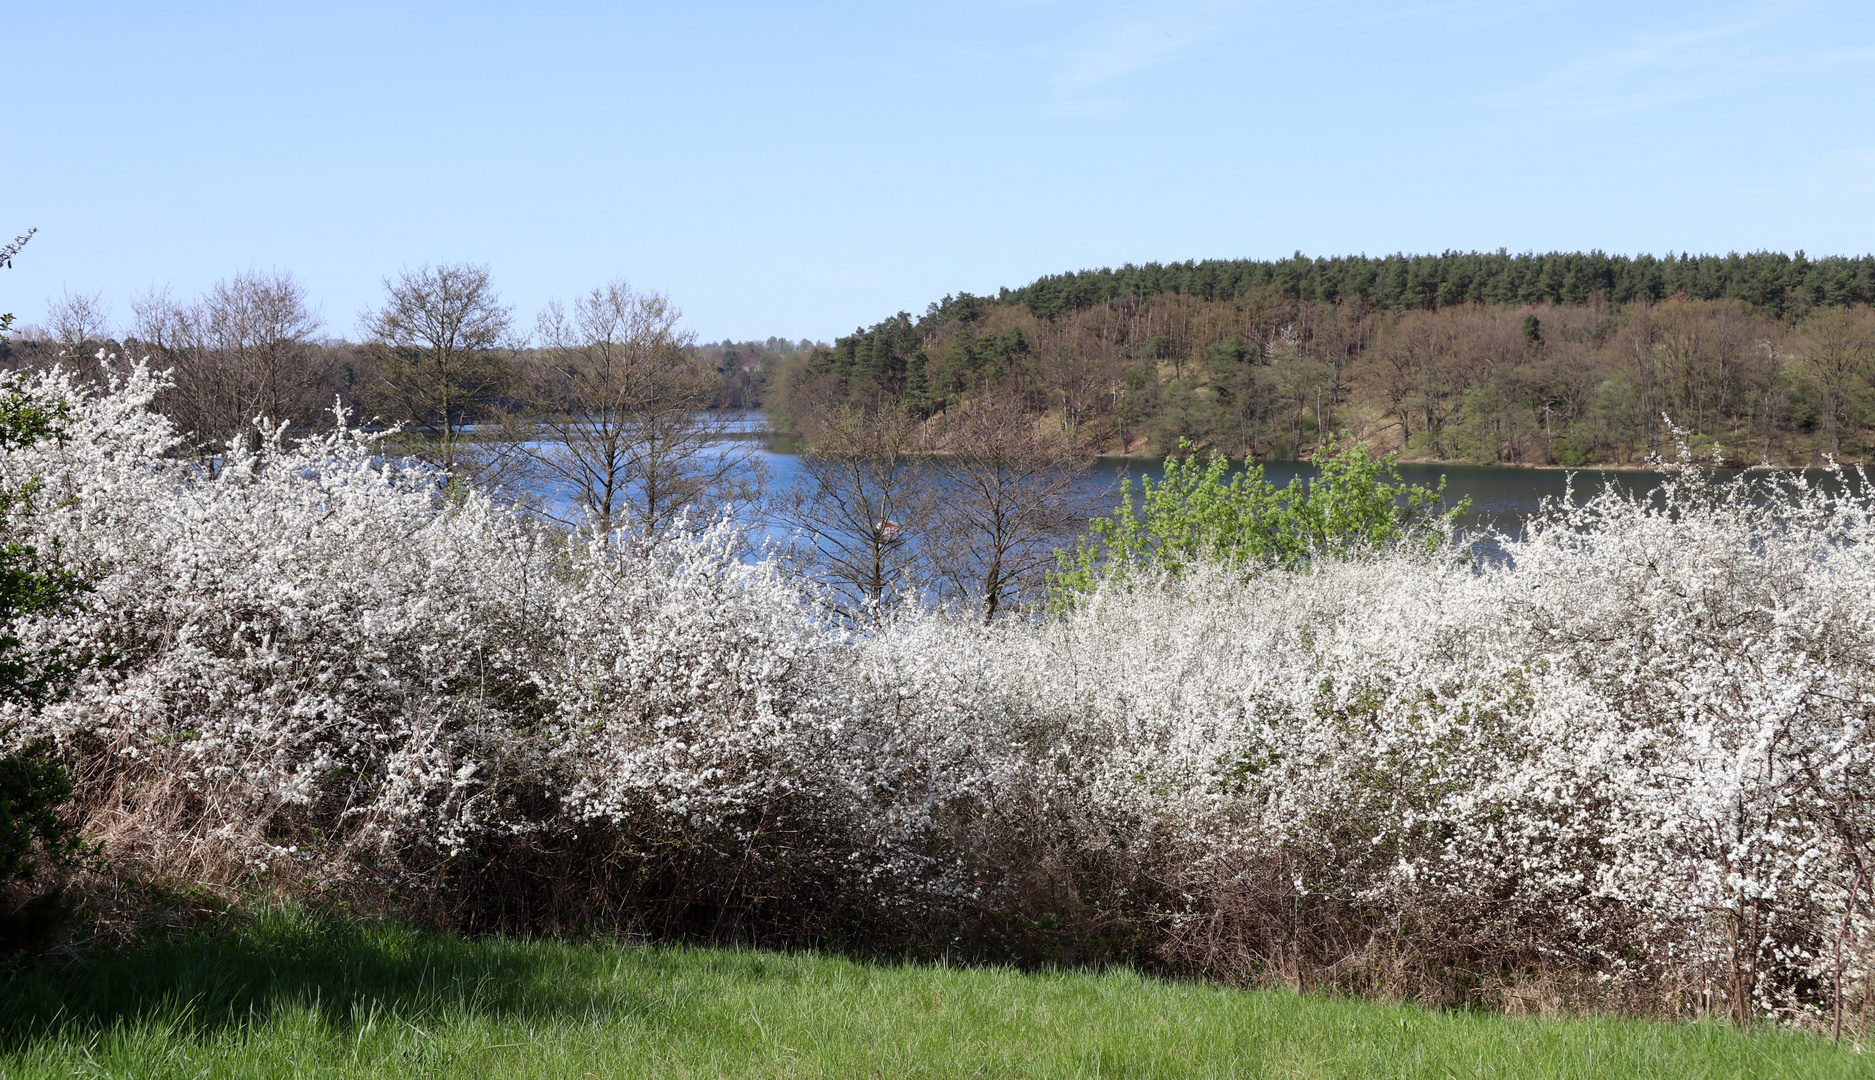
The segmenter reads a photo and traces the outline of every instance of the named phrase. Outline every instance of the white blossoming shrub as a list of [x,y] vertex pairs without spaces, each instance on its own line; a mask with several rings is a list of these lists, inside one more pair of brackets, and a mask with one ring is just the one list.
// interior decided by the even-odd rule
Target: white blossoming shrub
[[814,813],[845,830],[856,817],[846,808],[807,807],[843,790],[825,766],[838,725],[817,712],[803,668],[838,640],[800,617],[801,598],[771,563],[744,565],[728,527],[676,539],[653,553],[545,531],[479,497],[440,490],[428,471],[378,459],[366,438],[339,433],[288,446],[276,431],[257,455],[234,454],[214,476],[165,455],[175,437],[148,405],[158,381],[139,367],[110,393],[96,397],[55,374],[35,389],[70,406],[63,438],[6,459],[8,473],[45,477],[47,511],[33,523],[96,577],[86,611],[26,631],[111,656],[68,700],[22,721],[16,737],[53,737],[79,764],[93,809],[92,827],[121,858],[144,859],[165,874],[215,882],[269,876],[284,889],[365,888],[368,896],[450,906],[463,921],[529,925],[573,903],[590,918],[619,917],[619,904],[568,888],[567,873],[660,909],[661,926],[687,929],[688,907],[724,903],[736,879],[759,890],[776,867],[802,885],[802,863],[856,873],[850,840],[833,855],[810,843],[776,844]]
[[[1533,973],[1588,975],[1642,1008],[1806,1017],[1841,995],[1855,1009],[1867,998],[1875,808],[1870,802],[1875,708],[1875,503],[1782,480],[1718,485],[1691,465],[1646,500],[1607,495],[1549,509],[1490,567],[1408,553],[1244,580],[1216,571],[1094,597],[1071,616],[1038,628],[950,629],[913,652],[960,656],[956,677],[984,687],[951,728],[998,730],[1040,776],[1007,765],[974,773],[980,786],[1010,782],[980,803],[975,826],[1004,815],[1020,847],[974,847],[980,858],[1047,852],[1078,892],[1145,900],[1164,921],[1160,954],[1210,971],[1441,995]],[[960,711],[948,686],[924,711]],[[1025,817],[1037,799],[1053,801],[1052,816]],[[889,639],[871,648],[902,668]]]
[[7,459],[7,472],[44,476],[48,498],[37,527],[64,540],[68,554],[95,575],[97,589],[82,615],[35,629],[115,658],[66,702],[48,709],[26,725],[85,752],[97,782],[114,785],[113,806],[128,828],[187,857],[227,856],[259,866],[284,851],[271,841],[281,815],[330,824],[357,844],[390,851],[406,838],[448,852],[495,823],[476,774],[499,748],[505,718],[495,701],[514,680],[491,645],[506,626],[512,584],[524,578],[532,541],[525,531],[475,500],[443,505],[428,478],[375,461],[367,444],[343,434],[314,440],[288,451],[275,436],[259,455],[234,455],[214,477],[163,456],[174,440],[166,422],[147,410],[157,382],[139,367],[113,393],[93,398],[54,375],[38,389],[73,406],[62,439]]
[[630,927],[655,933],[763,935],[1073,961],[1126,958],[1234,979],[1513,1004],[1534,988],[1650,1011],[1861,1023],[1875,954],[1874,787],[1875,500],[1786,478],[1717,484],[1691,465],[1646,500],[1610,495],[1547,510],[1490,565],[1414,550],[1248,578],[1216,567],[1095,592],[1063,616],[993,624],[908,608],[861,636],[818,620],[814,593],[773,559],[748,559],[732,522],[647,545],[556,533],[376,454],[366,437],[341,433],[234,454],[214,476],[168,456],[174,434],[148,407],[157,380],[136,368],[105,394],[49,376],[33,392],[67,403],[64,437],[4,458],[5,481],[42,476],[47,490],[29,527],[95,576],[85,611],[22,626],[25,637],[107,654],[67,700],[21,720],[12,738],[52,737],[80,772],[91,832],[149,875],[367,900],[470,927]]

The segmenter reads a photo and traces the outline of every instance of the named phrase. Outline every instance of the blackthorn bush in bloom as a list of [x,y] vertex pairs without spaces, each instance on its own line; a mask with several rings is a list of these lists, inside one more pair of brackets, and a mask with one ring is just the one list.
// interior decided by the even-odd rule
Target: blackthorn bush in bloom
[[375,453],[369,438],[343,431],[290,442],[278,431],[212,475],[169,456],[175,434],[148,406],[159,379],[132,367],[105,393],[48,375],[31,390],[68,411],[63,437],[6,454],[3,478],[44,477],[29,529],[95,578],[84,610],[22,621],[21,639],[114,658],[58,704],[17,715],[16,739],[51,738],[76,770],[91,832],[151,876],[376,901],[470,926],[626,926],[651,932],[740,934],[1075,961],[1122,957],[1235,979],[1515,1004],[1540,991],[1559,1001],[1813,1023],[1863,1016],[1875,954],[1875,780],[1875,501],[1848,476],[1815,486],[1794,475],[1719,482],[1687,460],[1659,491],[1550,506],[1490,565],[1421,545],[1259,575],[1202,564],[1099,586],[1056,617],[996,622],[909,607],[854,635],[781,560],[750,558],[733,521],[644,543],[554,531]]

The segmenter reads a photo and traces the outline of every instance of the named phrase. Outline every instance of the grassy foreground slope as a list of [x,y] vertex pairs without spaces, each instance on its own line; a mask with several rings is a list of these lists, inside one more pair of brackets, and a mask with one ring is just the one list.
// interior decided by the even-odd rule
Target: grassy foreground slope
[[1008,970],[864,964],[821,956],[704,949],[462,940],[385,927],[331,924],[287,913],[237,929],[88,958],[63,970],[41,970],[0,985],[0,1077],[637,1077],[1210,1077],[1815,1077],[1875,1075],[1875,1058],[1802,1035],[1742,1033],[1722,1027],[1613,1021],[1559,1022],[1452,1013],[1154,981],[1131,974],[1023,974]]

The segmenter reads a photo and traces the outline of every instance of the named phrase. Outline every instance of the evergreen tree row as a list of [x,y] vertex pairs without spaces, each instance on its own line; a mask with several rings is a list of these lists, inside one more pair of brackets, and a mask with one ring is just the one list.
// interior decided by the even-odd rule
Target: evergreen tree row
[[1264,290],[1298,301],[1338,303],[1358,299],[1380,309],[1435,308],[1463,304],[1581,304],[1597,296],[1618,303],[1664,299],[1683,293],[1694,300],[1738,299],[1781,315],[1819,306],[1875,302],[1875,256],[1830,256],[1812,260],[1803,253],[1609,255],[1599,251],[1512,254],[1501,250],[1490,253],[1448,251],[1442,254],[1308,258],[1299,253],[1282,260],[1212,260],[1134,265],[1045,276],[1027,285],[1000,291],[998,303],[1022,306],[1039,318],[1126,300],[1144,302],[1164,294],[1181,294],[1204,300],[1231,300]]

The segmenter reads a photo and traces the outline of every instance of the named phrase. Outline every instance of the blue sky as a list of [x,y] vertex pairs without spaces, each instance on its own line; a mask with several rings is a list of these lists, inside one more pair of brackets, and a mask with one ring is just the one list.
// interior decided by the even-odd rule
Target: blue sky
[[7,0],[0,114],[0,231],[41,230],[11,271],[0,271],[0,306],[33,323],[61,291],[102,292],[119,322],[153,285],[185,297],[242,268],[291,270],[305,285],[334,335],[350,335],[389,273],[427,262],[485,262],[524,326],[543,302],[616,278],[672,294],[701,338],[831,337],[959,290],[989,292],[1054,271],[1153,260],[1466,249],[1870,253],[1875,236],[1875,3],[1101,3],[815,4],[67,3]]

